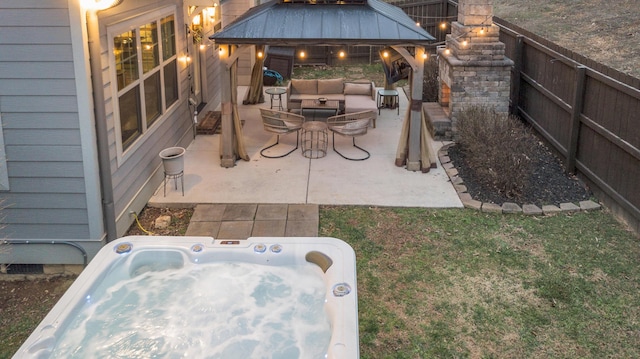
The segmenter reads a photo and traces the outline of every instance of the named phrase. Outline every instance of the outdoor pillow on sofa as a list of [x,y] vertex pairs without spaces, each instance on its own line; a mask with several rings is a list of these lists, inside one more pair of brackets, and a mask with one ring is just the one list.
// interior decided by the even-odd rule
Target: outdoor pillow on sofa
[[291,84],[292,94],[318,94],[317,80],[310,80],[292,79]]
[[336,94],[343,94],[344,81],[343,78],[339,78],[335,79],[324,79],[318,80],[317,88],[317,92],[319,95]]
[[371,84],[369,83],[349,83],[349,82],[344,84],[344,95],[364,95],[371,96],[372,92]]

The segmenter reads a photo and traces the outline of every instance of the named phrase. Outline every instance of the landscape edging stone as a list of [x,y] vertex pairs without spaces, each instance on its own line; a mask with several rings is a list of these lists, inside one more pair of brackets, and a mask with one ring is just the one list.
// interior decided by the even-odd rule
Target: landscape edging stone
[[438,156],[441,164],[448,176],[465,208],[475,209],[484,212],[488,212],[508,214],[543,215],[550,215],[562,212],[569,213],[581,211],[588,211],[599,210],[603,207],[598,203],[591,200],[583,201],[579,201],[577,205],[571,202],[561,203],[559,207],[552,205],[544,205],[540,208],[533,204],[524,204],[520,205],[516,203],[506,202],[501,206],[490,202],[482,202],[474,199],[468,192],[463,180],[459,175],[458,171],[448,155],[448,149],[456,144],[454,143],[443,145],[438,152]]

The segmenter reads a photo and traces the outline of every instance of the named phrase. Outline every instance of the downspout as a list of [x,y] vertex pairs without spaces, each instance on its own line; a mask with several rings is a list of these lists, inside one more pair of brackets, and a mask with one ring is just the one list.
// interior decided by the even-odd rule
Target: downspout
[[106,123],[106,113],[104,95],[104,84],[102,78],[102,70],[100,38],[98,16],[97,17],[98,10],[87,10],[87,31],[90,69],[92,81],[94,115],[97,141],[98,163],[102,195],[103,219],[106,231],[106,238],[107,242],[117,239],[117,232],[111,169],[109,154],[108,131]]

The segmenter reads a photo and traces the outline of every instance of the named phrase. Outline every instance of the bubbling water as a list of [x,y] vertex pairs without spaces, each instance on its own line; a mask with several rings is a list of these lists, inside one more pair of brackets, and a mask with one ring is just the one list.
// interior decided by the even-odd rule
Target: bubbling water
[[91,298],[67,327],[52,354],[51,358],[258,358],[324,358],[330,341],[331,329],[324,309],[325,287],[318,267],[311,264],[296,266],[266,266],[255,264],[220,262],[162,271],[150,271],[120,281],[106,289],[100,298]]

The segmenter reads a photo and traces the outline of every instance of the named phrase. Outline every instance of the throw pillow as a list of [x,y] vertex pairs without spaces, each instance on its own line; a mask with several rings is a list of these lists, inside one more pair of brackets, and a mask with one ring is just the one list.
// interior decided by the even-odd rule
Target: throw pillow
[[339,78],[337,79],[324,79],[318,80],[318,94],[322,95],[323,94],[343,94],[343,78]]
[[317,94],[317,80],[314,79],[312,80],[292,79],[291,82],[292,93],[297,94]]
[[347,95],[371,95],[371,84],[367,83],[345,83],[344,86],[344,94]]

